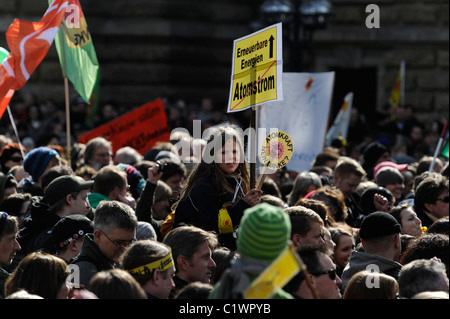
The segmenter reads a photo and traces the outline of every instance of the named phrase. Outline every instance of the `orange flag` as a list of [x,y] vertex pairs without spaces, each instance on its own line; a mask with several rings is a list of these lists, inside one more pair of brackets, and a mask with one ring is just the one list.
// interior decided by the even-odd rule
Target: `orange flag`
[[11,89],[16,91],[25,85],[30,76],[45,57],[52,43],[65,15],[66,9],[70,0],[54,0],[49,7],[39,22],[30,22],[18,19],[15,19],[6,32],[6,37],[10,53],[0,66],[0,101],[4,100],[7,96]]

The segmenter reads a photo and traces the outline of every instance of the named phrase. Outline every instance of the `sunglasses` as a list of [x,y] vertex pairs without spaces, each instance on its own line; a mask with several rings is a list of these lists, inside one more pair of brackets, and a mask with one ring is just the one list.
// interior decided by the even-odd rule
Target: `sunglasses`
[[24,160],[23,159],[22,157],[12,157],[8,160],[14,161],[12,162],[18,163]]
[[443,201],[445,203],[449,203],[449,197],[448,195],[446,196],[435,199],[438,200]]
[[327,274],[331,280],[335,280],[336,278],[336,269],[329,269],[331,270],[326,270],[316,273],[312,273],[310,274],[314,276],[318,276],[322,275]]

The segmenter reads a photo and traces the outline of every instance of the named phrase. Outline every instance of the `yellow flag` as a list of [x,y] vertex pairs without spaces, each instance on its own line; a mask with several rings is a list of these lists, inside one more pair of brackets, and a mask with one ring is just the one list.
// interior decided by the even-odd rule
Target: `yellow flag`
[[304,266],[301,260],[291,243],[277,258],[273,263],[262,272],[258,278],[254,280],[244,294],[244,299],[268,299],[280,288],[289,282]]
[[[391,92],[391,97],[390,95],[389,103],[393,109],[396,109],[400,104],[404,104],[404,75],[405,63],[402,59],[400,66],[399,72],[395,81],[394,86]],[[393,115],[393,120],[395,117],[395,115]]]

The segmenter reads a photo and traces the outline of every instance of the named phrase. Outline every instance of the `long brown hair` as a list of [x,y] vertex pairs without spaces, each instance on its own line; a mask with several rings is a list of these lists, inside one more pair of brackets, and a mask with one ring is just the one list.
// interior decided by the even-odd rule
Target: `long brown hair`
[[64,260],[58,257],[41,251],[31,253],[22,259],[5,284],[5,295],[7,296],[24,288],[29,293],[38,295],[46,299],[56,299],[59,290],[69,275],[69,273],[66,268],[67,264]]
[[[235,186],[230,183],[230,177],[241,178],[241,187],[244,193],[248,192],[250,183],[248,164],[245,158],[243,143],[243,137],[238,128],[232,125],[220,125],[213,128],[211,134],[210,134],[200,163],[196,165],[187,178],[186,185],[183,190],[180,197],[180,201],[187,197],[190,193],[192,189],[198,181],[205,177],[210,177],[214,186],[219,194],[227,193],[234,194]],[[229,175],[222,171],[218,166],[214,159],[215,155],[215,151],[222,149],[231,138],[236,143],[240,153],[239,166],[234,174]]]

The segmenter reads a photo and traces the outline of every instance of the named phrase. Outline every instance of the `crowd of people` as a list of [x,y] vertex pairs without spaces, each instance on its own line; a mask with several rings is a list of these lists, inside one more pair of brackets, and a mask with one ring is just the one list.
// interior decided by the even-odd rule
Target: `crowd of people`
[[[282,287],[274,286],[270,296],[275,299],[449,299],[449,185],[448,158],[433,155],[442,122],[419,124],[407,106],[397,107],[395,120],[379,119],[376,135],[357,110],[353,113],[347,139],[337,138],[318,155],[307,172],[290,171],[286,166],[268,173],[260,188],[251,185],[251,172],[245,154],[245,140],[237,120],[228,121],[205,99],[195,111],[179,101],[166,107],[170,128],[187,127],[192,119],[201,119],[208,130],[206,139],[195,139],[190,134],[173,131],[169,141],[161,141],[143,155],[129,146],[113,151],[111,142],[102,137],[96,137],[85,144],[74,143],[68,160],[62,137],[50,140],[31,132],[32,143],[19,143],[5,134],[0,136],[0,299],[243,299],[257,278],[288,248],[300,257],[301,270]],[[86,117],[78,123],[74,129],[82,132]],[[180,143],[188,144],[190,152],[176,146]],[[39,126],[31,124],[30,130]]]

